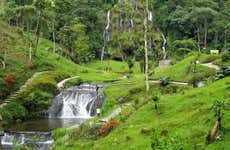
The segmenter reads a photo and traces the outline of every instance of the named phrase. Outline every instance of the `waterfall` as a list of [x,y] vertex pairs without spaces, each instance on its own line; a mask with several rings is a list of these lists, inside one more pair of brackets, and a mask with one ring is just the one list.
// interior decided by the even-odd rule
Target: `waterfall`
[[111,10],[110,9],[107,13],[107,19],[106,17],[107,23],[107,24],[104,31],[103,36],[104,44],[102,48],[101,56],[101,60],[105,59],[104,58],[104,56],[106,44],[109,40],[109,35],[110,21]]
[[54,98],[53,103],[48,112],[49,114],[49,118],[90,118],[95,115],[96,115],[96,109],[101,107],[104,101],[103,88],[102,88],[95,84],[81,84],[83,85],[71,87],[63,91],[57,96]]
[[162,32],[162,36],[163,42],[162,44],[163,56],[164,54],[163,59],[166,59],[166,47],[167,41],[165,36]]
[[[53,140],[52,136],[50,132],[6,132],[2,138],[1,141],[2,150],[3,149],[9,150],[14,149],[15,146],[25,145],[30,146],[28,145],[33,145],[35,146],[34,149],[39,150],[50,149],[54,141]],[[1,146],[0,148],[1,150]]]
[[151,21],[153,20],[152,11],[148,11],[148,20]]

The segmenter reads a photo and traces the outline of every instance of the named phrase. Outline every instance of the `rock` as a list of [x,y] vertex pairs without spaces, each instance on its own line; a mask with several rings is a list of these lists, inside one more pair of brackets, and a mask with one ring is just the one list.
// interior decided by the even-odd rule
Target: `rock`
[[141,131],[141,133],[146,135],[150,135],[151,131],[151,129],[146,128],[142,128]]
[[21,123],[23,121],[20,119],[18,119],[17,118],[16,123]]
[[117,100],[119,103],[123,103],[125,101],[124,98],[120,98]]

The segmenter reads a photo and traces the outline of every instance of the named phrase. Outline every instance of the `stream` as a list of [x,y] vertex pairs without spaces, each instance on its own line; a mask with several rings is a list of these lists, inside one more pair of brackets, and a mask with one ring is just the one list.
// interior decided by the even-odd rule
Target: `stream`
[[51,131],[57,128],[67,127],[66,128],[81,124],[86,120],[96,116],[96,109],[101,108],[105,100],[105,97],[103,93],[103,85],[91,84],[84,83],[79,86],[74,86],[64,90],[58,95],[54,98],[52,104],[47,112],[48,115],[45,118],[41,119],[32,120],[15,124],[11,126],[5,128],[4,136],[2,136],[1,141],[0,149],[7,150],[11,150],[16,147],[21,146],[32,146],[36,150],[47,150],[53,147],[52,146],[54,141],[52,136]]

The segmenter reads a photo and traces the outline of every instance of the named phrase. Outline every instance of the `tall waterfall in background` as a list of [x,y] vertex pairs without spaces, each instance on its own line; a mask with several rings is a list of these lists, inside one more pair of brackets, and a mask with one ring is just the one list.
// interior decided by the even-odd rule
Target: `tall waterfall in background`
[[148,20],[150,21],[154,20],[153,19],[152,11],[148,11]]
[[101,57],[101,62],[104,58],[105,48],[107,43],[109,40],[109,35],[110,21],[111,10],[110,9],[107,13],[107,19],[106,17],[107,23],[107,25],[106,26],[103,34],[104,44],[102,48]]
[[101,107],[104,101],[103,88],[95,84],[81,84],[83,85],[71,87],[67,89],[62,92],[57,96],[54,98],[53,103],[48,112],[49,112],[49,118],[90,118],[95,115],[96,115],[96,109]]
[[164,54],[163,59],[166,59],[166,47],[167,41],[165,36],[162,32],[162,36],[163,42],[162,44],[163,56]]

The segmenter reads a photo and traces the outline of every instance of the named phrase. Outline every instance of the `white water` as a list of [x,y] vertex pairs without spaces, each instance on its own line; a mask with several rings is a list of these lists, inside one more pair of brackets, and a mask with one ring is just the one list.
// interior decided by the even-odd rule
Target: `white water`
[[60,93],[57,97],[54,98],[53,103],[48,112],[49,112],[49,118],[90,118],[95,115],[95,113],[96,109],[102,106],[103,101],[104,100],[100,98],[104,96],[103,95],[102,88],[95,84],[82,84],[82,85],[69,88]]
[[153,20],[152,12],[150,11],[148,11],[148,20],[151,21]]
[[10,132],[8,133],[4,133],[4,135],[1,140],[2,149],[5,150],[10,150],[14,149],[15,146],[26,145],[31,145],[31,144],[35,145],[35,148],[33,149],[39,150],[43,150],[50,149],[54,141],[51,135],[51,133],[45,132],[44,133],[40,132],[41,133],[33,132],[17,132],[19,133],[14,132]]
[[107,23],[107,25],[106,26],[103,34],[104,44],[102,48],[101,56],[101,60],[105,59],[104,58],[105,49],[106,45],[109,40],[110,37],[109,36],[110,23],[110,19],[111,11],[110,9],[107,13],[107,19],[106,17]]
[[165,36],[162,32],[162,36],[163,42],[162,44],[163,56],[164,54],[163,59],[166,59],[166,47],[167,41]]

